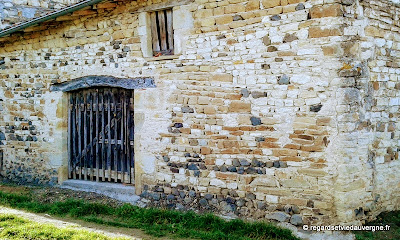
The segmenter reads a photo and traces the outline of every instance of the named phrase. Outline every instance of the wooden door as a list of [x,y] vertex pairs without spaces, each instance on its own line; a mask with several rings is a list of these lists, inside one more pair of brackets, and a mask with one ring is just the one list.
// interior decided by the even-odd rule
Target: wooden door
[[88,89],[70,92],[69,107],[69,122],[68,126],[69,136],[69,178],[85,180],[130,183],[134,183],[134,152],[133,148],[134,132],[133,109],[133,90],[128,90],[117,88],[91,88]]

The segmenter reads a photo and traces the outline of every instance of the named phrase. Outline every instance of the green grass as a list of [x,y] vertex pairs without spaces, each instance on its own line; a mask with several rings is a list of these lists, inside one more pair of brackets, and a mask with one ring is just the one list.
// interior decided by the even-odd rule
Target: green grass
[[70,228],[58,228],[52,225],[48,224],[43,224],[35,223],[31,221],[12,215],[6,214],[0,214],[0,239],[33,239],[38,240],[43,239],[64,240],[76,240],[80,239],[91,240],[96,240],[127,239],[125,238],[112,238],[101,234],[90,232],[85,230],[81,230]]
[[262,222],[246,222],[242,220],[237,220],[227,221],[211,214],[197,214],[193,212],[183,212],[163,209],[147,208],[141,208],[127,204],[119,207],[114,207],[97,203],[90,203],[79,200],[70,199],[52,203],[42,203],[35,200],[34,196],[27,193],[14,194],[0,191],[0,204],[7,206],[26,210],[37,213],[46,213],[58,216],[68,216],[90,222],[106,225],[128,228],[142,229],[145,233],[156,237],[169,236],[180,238],[194,238],[206,240],[226,240],[230,239],[234,240],[257,239],[257,240],[282,239],[292,240],[299,239],[292,235],[291,230],[280,228],[270,223]]
[[400,239],[400,211],[395,211],[391,212],[385,212],[380,214],[375,221],[370,222],[365,225],[374,226],[384,226],[389,225],[391,230],[387,231],[374,231],[376,232],[368,231],[354,231],[357,240],[387,240],[389,239],[396,240]]

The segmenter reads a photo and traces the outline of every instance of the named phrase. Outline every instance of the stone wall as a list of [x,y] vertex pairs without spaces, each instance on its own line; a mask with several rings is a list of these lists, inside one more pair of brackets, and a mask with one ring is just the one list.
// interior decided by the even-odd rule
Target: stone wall
[[400,38],[399,17],[399,7],[389,1],[351,1],[345,8],[345,22],[343,47],[350,50],[344,54],[340,60],[343,64],[339,73],[343,80],[341,91],[347,104],[340,107],[338,128],[342,139],[343,147],[338,163],[338,172],[336,192],[336,205],[339,217],[348,221],[362,219],[366,217],[373,218],[381,211],[399,209],[399,193],[398,188],[400,181],[397,177],[400,169],[398,159],[399,143],[398,139],[399,131],[398,119],[399,99],[399,90],[398,75],[400,71],[398,64],[400,46],[398,42]]
[[[88,14],[55,28],[13,36],[1,40],[0,56],[5,57],[0,72],[0,137],[5,169],[2,174],[11,179],[40,183],[55,183],[67,165],[66,140],[66,94],[48,91],[51,84],[93,74],[121,77],[155,77],[156,89],[135,90],[135,185],[150,204],[179,208],[195,208],[254,218],[266,218],[298,224],[358,223],[382,210],[398,208],[398,193],[383,183],[399,184],[394,175],[398,172],[397,139],[397,93],[392,88],[397,86],[394,65],[397,61],[396,26],[398,19],[393,20],[389,34],[392,38],[380,38],[382,23],[374,25],[379,7],[365,2],[304,0],[244,1],[195,1],[180,2],[139,1],[122,4],[111,13]],[[144,12],[173,5],[175,37],[180,50],[177,56],[156,58],[144,57],[147,28]],[[390,102],[390,113],[386,114]]]
[[0,3],[0,29],[2,29],[13,24],[28,20],[45,14],[48,12],[60,9],[73,4],[79,2],[79,0],[2,0]]

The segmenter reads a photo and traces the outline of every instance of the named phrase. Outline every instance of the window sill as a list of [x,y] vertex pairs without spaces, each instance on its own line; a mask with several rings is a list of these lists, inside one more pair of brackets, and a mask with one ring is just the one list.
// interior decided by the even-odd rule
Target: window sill
[[145,60],[148,61],[156,61],[167,60],[178,59],[180,55],[163,55],[165,56],[153,57],[146,57]]

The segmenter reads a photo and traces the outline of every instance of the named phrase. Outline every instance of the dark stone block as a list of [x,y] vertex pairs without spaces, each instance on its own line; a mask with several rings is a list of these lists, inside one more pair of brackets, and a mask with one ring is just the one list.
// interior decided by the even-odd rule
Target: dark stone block
[[274,161],[273,164],[274,167],[276,168],[280,168],[280,161]]
[[228,170],[228,168],[224,165],[223,164],[220,168],[220,171],[223,172],[227,172]]
[[264,202],[258,201],[257,204],[257,208],[261,210],[264,210],[266,205]]
[[250,167],[248,168],[247,168],[245,172],[248,174],[253,174],[257,173],[257,169],[253,168],[254,167]]
[[278,50],[275,46],[270,46],[267,48],[267,52],[274,52]]
[[203,207],[208,206],[208,201],[206,199],[202,198],[201,200],[200,198],[199,204]]
[[201,176],[200,175],[200,171],[199,170],[195,170],[194,172],[194,176],[197,177]]
[[0,140],[6,140],[6,137],[4,133],[0,131]]
[[93,87],[118,87],[126,89],[134,89],[151,88],[155,88],[154,79],[149,77],[141,78],[132,78],[134,79],[126,78],[119,78],[111,76],[98,76],[92,75],[94,76],[88,76],[75,79],[64,83],[54,84],[50,87],[50,91],[60,91],[67,92],[76,90],[81,89]]
[[252,159],[251,166],[254,167],[261,167],[261,162],[260,161],[256,159]]
[[194,164],[189,164],[188,169],[191,170],[198,170],[198,166]]
[[286,75],[281,75],[283,76],[279,76],[278,79],[278,84],[282,85],[286,85],[290,83],[290,80],[288,76]]
[[241,89],[241,95],[244,97],[249,97],[250,91],[249,93],[248,89],[244,88],[245,89]]
[[257,137],[254,139],[258,142],[264,142],[265,141],[265,137]]
[[277,21],[281,20],[281,17],[278,15],[274,15],[270,17],[270,20],[273,21]]
[[299,3],[295,8],[296,11],[303,10],[305,9],[305,7],[303,3]]
[[240,161],[237,159],[233,159],[232,164],[234,165],[232,166],[239,167],[240,165]]
[[181,107],[182,114],[183,113],[194,113],[194,109],[190,107],[186,106],[187,107]]
[[298,38],[295,33],[291,34],[288,33],[284,36],[283,41],[284,43],[293,42],[291,41],[298,40]]
[[191,197],[195,197],[196,196],[196,192],[192,190],[190,191],[189,191],[188,195]]
[[183,124],[181,123],[175,123],[173,127],[178,128],[182,128],[183,126]]
[[310,106],[310,111],[315,112],[319,112],[321,110],[322,106],[321,104],[316,104],[318,105],[314,105]]
[[175,196],[171,194],[170,193],[167,197],[167,201],[168,199],[170,201],[175,200]]
[[243,166],[250,166],[249,160],[248,162],[246,159],[241,159],[240,161],[240,165]]
[[252,97],[256,99],[258,98],[267,97],[267,93],[266,92],[262,92],[254,91],[252,92],[251,93]]
[[261,67],[263,70],[266,70],[270,69],[270,64],[262,64]]
[[232,166],[230,166],[229,168],[228,166],[228,171],[231,172],[237,172],[237,171],[236,167]]
[[246,196],[247,199],[254,200],[256,199],[256,195],[252,193],[247,193]]
[[262,123],[260,118],[256,117],[254,117],[254,116],[250,118],[251,122],[253,126],[261,125]]
[[161,196],[160,193],[152,193],[151,196],[153,199],[153,200],[157,201],[160,200]]
[[236,201],[236,206],[240,207],[244,206],[245,202],[246,204],[245,200],[241,199],[237,200],[239,201]]
[[205,199],[209,200],[213,199],[213,195],[211,194],[207,194],[203,197],[205,197]]

